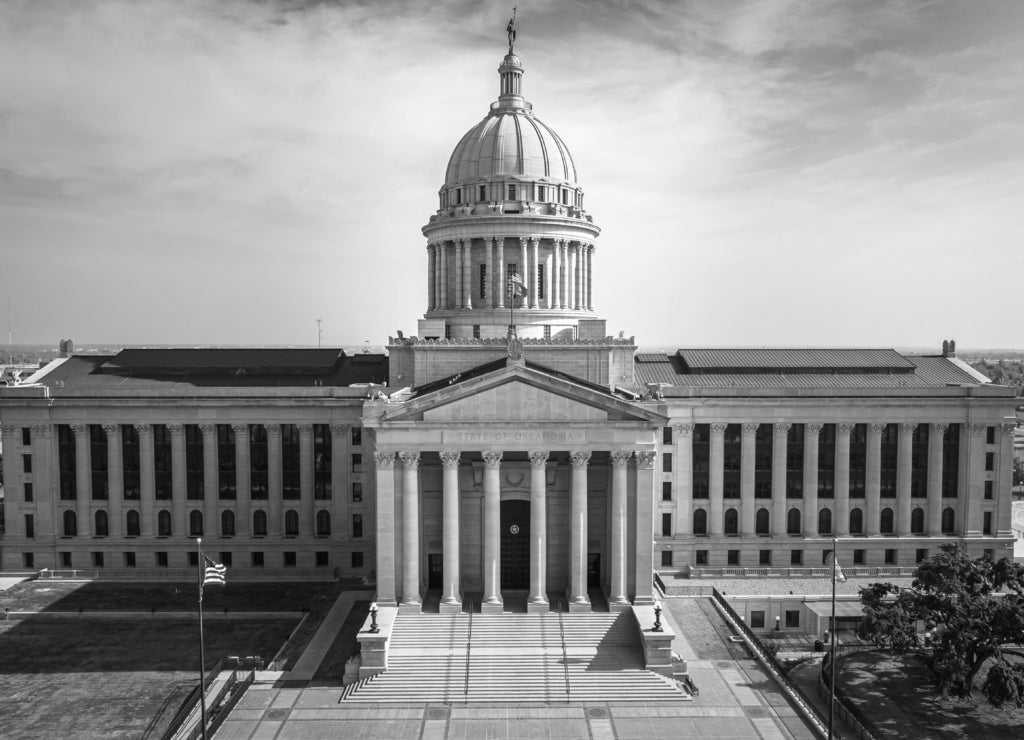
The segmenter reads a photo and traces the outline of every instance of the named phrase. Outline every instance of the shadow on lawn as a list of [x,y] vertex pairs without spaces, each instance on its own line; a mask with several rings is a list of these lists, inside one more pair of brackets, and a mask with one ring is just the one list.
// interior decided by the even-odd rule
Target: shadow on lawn
[[857,653],[838,662],[841,675],[837,682],[844,687],[849,697],[871,717],[877,727],[891,737],[908,738],[1005,738],[1009,740],[1024,737],[1024,710],[1004,711],[987,705],[980,690],[976,690],[974,701],[944,701],[935,690],[929,671],[918,656],[895,657],[879,651]]

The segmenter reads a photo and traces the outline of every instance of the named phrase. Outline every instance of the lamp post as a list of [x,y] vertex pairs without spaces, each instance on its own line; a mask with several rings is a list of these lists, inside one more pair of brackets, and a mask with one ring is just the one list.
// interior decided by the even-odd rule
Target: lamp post
[[654,632],[662,632],[663,630],[660,618],[661,613],[662,609],[660,602],[655,602],[654,608],[655,616],[655,621],[652,630]]
[[377,622],[377,618],[378,608],[376,602],[372,602],[370,606],[369,612],[371,617],[371,625],[369,629],[369,633],[379,633],[379,628]]

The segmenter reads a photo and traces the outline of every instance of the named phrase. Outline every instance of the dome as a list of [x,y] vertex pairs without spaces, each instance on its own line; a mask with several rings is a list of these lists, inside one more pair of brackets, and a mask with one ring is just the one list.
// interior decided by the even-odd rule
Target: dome
[[446,186],[512,176],[517,176],[533,180],[546,179],[573,184],[577,182],[576,168],[568,149],[558,134],[528,111],[521,108],[496,109],[465,134],[456,147],[448,163],[445,179]]

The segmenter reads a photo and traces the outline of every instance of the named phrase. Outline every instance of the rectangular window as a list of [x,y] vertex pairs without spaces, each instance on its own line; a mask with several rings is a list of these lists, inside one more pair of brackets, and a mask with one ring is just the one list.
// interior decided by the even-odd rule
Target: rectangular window
[[673,430],[671,426],[663,427],[663,439],[662,441],[663,445],[673,445]]
[[32,502],[34,499],[33,482],[25,482],[23,485],[23,494],[25,502]]
[[34,553],[28,552],[22,553],[23,559],[23,567],[27,569],[34,569]]
[[798,549],[794,550],[791,550],[791,565],[796,566],[801,566],[803,563],[803,551]]
[[31,539],[35,537],[34,530],[34,515],[30,514],[26,514],[24,517],[24,523],[25,537]]
[[473,325],[472,328],[473,339],[477,339],[481,338],[481,325]]
[[853,552],[853,561],[854,565],[863,565],[865,562],[865,549],[855,549]]
[[803,499],[803,472],[804,458],[805,428],[803,424],[793,423],[787,433],[786,476],[786,497],[791,498]]
[[561,194],[562,192],[562,202],[565,206],[569,204],[569,191],[566,189],[562,189]]
[[133,425],[129,424],[121,425],[122,445],[123,489],[125,500],[139,500],[141,495],[140,488],[141,484],[140,461],[140,445],[137,431]]
[[884,553],[884,563],[887,565],[895,565],[897,562],[897,550],[893,549],[886,549]]
[[545,299],[545,265],[541,263],[537,265],[536,287],[537,299]]
[[880,495],[884,498],[892,498],[896,496],[897,465],[898,453],[898,424],[892,423],[886,424],[881,434],[880,479]]
[[313,424],[313,448],[314,464],[313,468],[314,500],[330,500],[332,496],[332,441],[330,426],[325,424]]
[[264,552],[260,551],[253,551],[251,554],[251,563],[252,567],[256,568],[260,568],[264,567]]
[[551,325],[543,325],[543,339],[551,339]]
[[231,425],[225,424],[217,424],[218,476],[219,499],[224,500],[235,500],[237,495],[235,465],[236,467],[235,450],[235,434]]
[[740,562],[740,551],[738,550],[732,549],[727,551],[727,564],[731,566],[738,566]]
[[30,427],[21,427],[22,446],[31,446],[31,431]]
[[478,188],[478,201],[483,202],[487,200],[487,185],[479,185]]
[[911,496],[915,498],[927,498],[927,464],[930,428],[928,424],[918,424],[912,434],[911,453]]
[[765,625],[765,612],[762,610],[755,610],[750,612],[750,626],[754,629],[763,629]]
[[487,264],[479,264],[479,299],[487,299]]
[[101,425],[88,425],[89,435],[91,468],[90,472],[91,486],[92,500],[108,500],[108,471],[107,436]]
[[988,451],[985,455],[985,471],[994,471],[994,453]]
[[985,480],[984,483],[984,497],[987,501],[993,499],[994,495],[994,483],[990,480]]
[[663,465],[663,472],[672,472],[672,453],[663,453],[662,457]]
[[544,185],[537,185],[537,200],[542,202],[546,200],[546,191]]
[[362,514],[352,514],[352,538],[361,538],[363,535],[363,519]]
[[358,481],[354,481],[351,485],[352,495],[352,502],[361,502],[363,499],[363,487],[362,482]]
[[759,565],[766,566],[771,566],[771,550],[759,550]]
[[198,553],[190,550],[188,553],[188,567],[198,567]]
[[153,424],[153,436],[154,468],[155,488],[155,496],[157,500],[170,500],[172,496],[172,482],[171,439],[167,425],[161,424]]
[[219,554],[220,560],[220,564],[230,567],[233,565],[232,551],[221,551]]
[[191,500],[204,500],[204,473],[203,436],[199,425],[185,425],[186,489],[186,499]]
[[699,566],[706,566],[708,563],[708,550],[704,549],[700,550],[695,550],[695,564]]
[[293,424],[283,424],[281,428],[282,446],[282,497],[286,500],[298,500],[300,496],[300,460],[298,427]]
[[136,552],[123,552],[124,558],[124,563],[125,567],[132,568],[136,567]]
[[351,446],[357,447],[362,445],[362,430],[360,426],[353,426],[351,430]]
[[361,453],[351,454],[351,472],[356,473],[362,473],[362,457]]
[[92,552],[92,561],[93,567],[98,568],[104,567],[104,552]]
[[515,185],[507,185],[508,200],[516,200],[517,196],[517,189]]
[[866,495],[866,466],[867,444],[867,424],[854,424],[850,436],[849,473],[849,498],[854,499],[863,499]]
[[672,501],[672,483],[669,481],[664,481],[662,484],[662,501]]
[[695,424],[692,436],[693,473],[692,490],[694,499],[709,499],[710,446],[710,424]]
[[61,559],[61,565],[65,568],[72,568],[72,553],[68,551],[63,551],[60,553]]
[[363,552],[359,551],[355,551],[351,553],[351,567],[354,569],[360,569],[364,567],[364,556]]
[[928,558],[928,550],[925,548],[918,548],[915,553],[915,563],[919,564],[926,561]]
[[737,499],[741,497],[741,482],[740,478],[742,434],[742,427],[738,424],[728,424],[724,430],[723,449],[723,497],[729,499]]
[[669,550],[662,550],[661,553],[661,567],[672,567],[673,563],[673,551]]
[[987,511],[983,513],[983,529],[982,533],[985,535],[992,535],[992,525],[993,515],[991,511]]
[[32,458],[31,454],[22,454],[23,472],[25,474],[32,474]]
[[315,551],[315,567],[327,567],[329,564],[329,553],[326,551]]
[[297,562],[297,557],[295,551],[285,551],[283,554],[283,563],[284,567],[295,567]]
[[[773,494],[772,485],[773,443],[774,430],[772,424],[760,424],[755,435],[755,498],[771,498]],[[783,496],[785,492],[778,492],[778,495]]]
[[986,444],[995,444],[995,426],[988,426],[986,429]]
[[249,425],[250,455],[250,480],[251,500],[269,500],[269,470],[268,466],[269,454],[268,438],[265,425],[260,424]]
[[819,452],[818,457],[818,498],[834,499],[834,473],[836,424],[824,424],[819,434],[818,445]]
[[662,513],[662,536],[671,536],[672,532],[672,513]]
[[158,567],[168,567],[168,553],[165,551],[156,551],[156,563]]
[[800,628],[800,614],[799,610],[785,610],[785,628]]
[[60,493],[60,500],[75,500],[77,496],[76,461],[76,453],[75,438],[70,426],[66,425],[57,425],[58,447],[58,466]]
[[959,462],[960,448],[959,444],[960,436],[960,424],[953,423],[949,425],[943,441],[942,462],[942,497],[953,498],[958,497]]

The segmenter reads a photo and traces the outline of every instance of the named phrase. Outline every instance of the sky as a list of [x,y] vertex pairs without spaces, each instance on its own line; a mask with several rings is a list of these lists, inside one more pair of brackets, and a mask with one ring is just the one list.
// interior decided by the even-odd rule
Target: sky
[[[820,346],[935,347],[953,337],[961,348],[1023,347],[1018,296],[1024,283],[1024,5],[1008,0],[700,0],[668,2],[519,0],[517,53],[525,66],[524,92],[538,116],[565,140],[576,162],[587,210],[602,229],[594,259],[595,306],[613,334],[635,335],[640,346]],[[10,310],[14,343],[216,344],[316,345],[318,317],[324,345],[382,344],[399,330],[411,335],[426,308],[426,242],[420,230],[434,211],[448,158],[461,136],[483,118],[496,96],[510,3],[473,0],[326,2],[271,0],[3,0],[0,14],[0,316]]]

